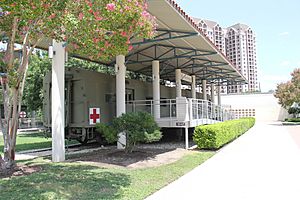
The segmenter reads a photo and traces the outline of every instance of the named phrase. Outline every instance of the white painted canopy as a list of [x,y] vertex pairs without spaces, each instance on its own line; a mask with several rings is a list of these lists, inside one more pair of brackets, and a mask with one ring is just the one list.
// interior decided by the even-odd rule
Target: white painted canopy
[[[126,66],[128,70],[147,75],[152,76],[152,60],[160,60],[160,78],[166,80],[175,81],[175,69],[179,67],[184,75],[196,75],[197,83],[201,83],[202,80],[206,80],[210,83],[220,81],[225,82],[229,85],[241,84],[246,83],[246,79],[238,72],[234,66],[226,57],[201,31],[195,22],[172,0],[148,0],[148,11],[156,17],[158,25],[157,37],[151,40],[131,39],[134,46],[133,50],[126,56]],[[115,63],[115,58],[108,62],[103,62],[100,60],[93,60],[93,61],[109,65],[113,67]],[[41,46],[43,48],[47,48],[49,41],[45,40]],[[75,57],[83,58],[87,59],[87,55],[76,55]]]

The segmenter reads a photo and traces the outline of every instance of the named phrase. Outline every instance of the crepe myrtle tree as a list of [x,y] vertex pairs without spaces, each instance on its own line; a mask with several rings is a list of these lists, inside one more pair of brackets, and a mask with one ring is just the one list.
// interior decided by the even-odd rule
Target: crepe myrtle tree
[[[0,53],[0,57],[1,75],[0,80],[2,87],[5,119],[1,121],[1,128],[3,133],[4,143],[4,156],[0,155],[1,170],[10,169],[15,165],[15,156],[16,136],[18,125],[18,118],[27,69],[30,56],[36,47],[46,38],[50,38],[60,42],[65,42],[66,46],[66,50],[72,53],[84,55],[94,60],[107,60],[114,56],[128,53],[132,48],[129,40],[134,37],[149,38],[154,36],[156,27],[155,18],[147,12],[147,3],[143,0],[61,0],[57,1],[47,0],[1,0],[0,5],[0,31],[1,41],[8,44],[4,52]],[[16,44],[19,44],[21,56],[16,56]]]
[[274,95],[279,100],[279,104],[280,104],[285,108],[287,109],[291,107],[294,102],[299,103],[300,103],[300,68],[296,68],[291,74],[292,79],[287,82],[278,84]]

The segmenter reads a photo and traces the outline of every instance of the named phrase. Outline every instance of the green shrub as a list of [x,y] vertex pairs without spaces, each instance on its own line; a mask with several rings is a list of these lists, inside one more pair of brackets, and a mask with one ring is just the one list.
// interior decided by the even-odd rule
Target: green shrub
[[200,149],[217,149],[228,143],[244,133],[249,129],[255,124],[255,118],[242,118],[240,119],[227,121],[219,123],[208,125],[203,125],[196,127],[194,132],[193,139],[194,141]]
[[160,140],[162,136],[160,129],[154,119],[149,113],[141,112],[134,112],[132,113],[127,113],[117,118],[113,119],[111,126],[106,124],[100,124],[102,123],[96,125],[96,130],[110,143],[116,142],[118,139],[118,133],[122,132],[126,133],[126,141],[125,152],[132,152],[136,144],[140,142],[146,142],[148,143]]
[[291,107],[288,109],[288,113],[291,114],[300,114],[300,108],[298,107]]
[[291,122],[300,122],[300,118],[289,118],[284,121]]

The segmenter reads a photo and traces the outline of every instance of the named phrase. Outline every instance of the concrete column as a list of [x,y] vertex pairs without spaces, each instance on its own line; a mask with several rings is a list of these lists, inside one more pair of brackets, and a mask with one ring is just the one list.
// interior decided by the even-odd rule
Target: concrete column
[[206,80],[202,80],[202,88],[203,100],[207,100],[207,81]]
[[[124,113],[126,113],[126,109],[125,94],[126,91],[125,82],[126,69],[125,62],[125,56],[123,55],[118,55],[116,58],[116,63],[115,67],[116,75],[116,116],[118,117],[122,115]],[[126,143],[126,133],[124,132],[120,133],[118,135],[117,149],[125,149]]]
[[182,97],[181,84],[181,69],[176,69],[175,73],[176,77],[176,97]]
[[160,83],[159,66],[159,61],[154,60],[152,63],[152,67],[153,83],[153,93],[154,111],[154,117],[155,119],[159,119],[160,117]]
[[64,103],[65,85],[65,48],[63,47],[63,43],[58,43],[53,40],[53,51],[54,53],[52,61],[52,81],[51,98],[52,106],[51,110],[52,114],[52,162],[60,162],[65,160],[65,115]]
[[189,140],[188,135],[189,137],[188,131],[188,127],[185,127],[185,149],[188,149],[189,147]]
[[116,58],[116,63],[115,67],[116,75],[116,116],[118,117],[122,115],[124,113],[126,113],[125,93],[125,79],[126,71],[125,60],[125,56],[123,55],[118,55]]
[[215,86],[212,82],[211,85],[211,102],[214,103],[215,103],[215,96],[214,89],[215,91]]
[[218,104],[220,107],[221,105],[221,86],[220,84],[217,88]]
[[191,76],[192,78],[191,88],[192,98],[196,99],[196,76],[194,75]]

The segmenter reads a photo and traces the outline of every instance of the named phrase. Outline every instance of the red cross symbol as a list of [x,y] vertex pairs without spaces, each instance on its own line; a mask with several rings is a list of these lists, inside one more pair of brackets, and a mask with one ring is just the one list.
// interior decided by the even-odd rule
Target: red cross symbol
[[20,119],[21,118],[25,118],[26,116],[26,112],[25,111],[21,111],[19,114]]
[[98,122],[99,124],[100,120],[100,109],[98,108],[90,108],[90,116],[89,114],[90,120],[90,124],[96,124]]

